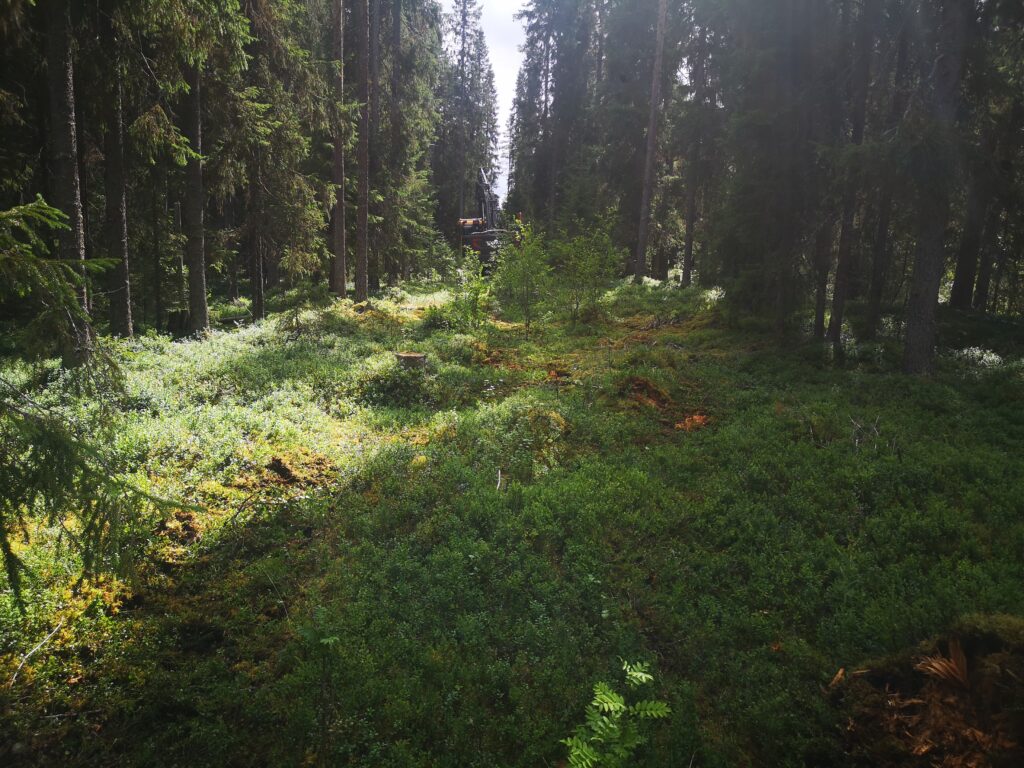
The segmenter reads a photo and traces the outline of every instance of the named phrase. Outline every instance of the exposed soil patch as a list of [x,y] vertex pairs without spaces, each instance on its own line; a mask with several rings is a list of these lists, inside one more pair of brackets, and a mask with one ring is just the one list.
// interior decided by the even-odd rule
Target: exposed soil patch
[[298,479],[294,472],[285,462],[281,457],[273,457],[267,466],[267,469],[279,477],[284,482],[290,484],[295,483]]
[[329,482],[335,470],[330,461],[324,457],[305,451],[299,451],[289,457],[274,456],[264,468],[256,485],[275,485],[307,487],[324,485]]
[[547,373],[547,383],[554,385],[556,387],[563,387],[575,384],[573,375],[566,370],[555,367],[550,367]]
[[620,394],[632,402],[660,411],[664,411],[673,407],[673,400],[666,391],[648,379],[636,376],[631,376],[624,380],[620,388]]
[[486,365],[497,368],[504,368],[510,370],[523,370],[523,366],[515,359],[514,354],[511,350],[496,348],[491,348],[486,350],[486,356],[482,362]]

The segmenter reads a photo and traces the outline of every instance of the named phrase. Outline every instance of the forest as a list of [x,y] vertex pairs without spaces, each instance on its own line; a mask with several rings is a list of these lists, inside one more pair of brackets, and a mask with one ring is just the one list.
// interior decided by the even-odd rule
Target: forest
[[550,768],[1000,768],[1024,765],[1024,2],[1006,0],[8,0],[0,4],[0,764],[7,766],[298,766]]

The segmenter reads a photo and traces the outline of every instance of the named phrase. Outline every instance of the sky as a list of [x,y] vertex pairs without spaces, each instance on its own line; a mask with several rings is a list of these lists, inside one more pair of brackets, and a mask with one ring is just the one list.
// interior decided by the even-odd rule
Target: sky
[[[507,159],[504,155],[507,138],[505,134],[514,98],[516,81],[522,55],[519,49],[524,40],[524,33],[520,22],[514,20],[514,14],[525,4],[523,0],[481,0],[482,25],[488,46],[492,65],[494,69],[499,109],[499,123],[502,133],[501,147],[503,155],[500,160],[499,177],[496,182],[496,191],[503,200],[506,192]],[[445,12],[451,12],[455,0],[441,0]]]

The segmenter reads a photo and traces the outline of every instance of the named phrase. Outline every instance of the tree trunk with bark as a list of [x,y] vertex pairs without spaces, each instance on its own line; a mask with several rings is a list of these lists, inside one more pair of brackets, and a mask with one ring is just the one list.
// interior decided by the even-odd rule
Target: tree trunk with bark
[[697,132],[692,141],[687,159],[686,178],[687,187],[684,212],[685,230],[681,280],[682,287],[689,287],[692,283],[694,264],[695,231],[698,212],[697,208],[698,192],[702,178],[702,155],[704,139],[704,114],[707,95],[707,85],[706,64],[708,43],[706,30],[702,29],[692,69],[692,78],[694,82],[694,102],[697,107],[698,121]]
[[658,120],[658,110],[661,98],[662,65],[667,17],[667,0],[659,0],[655,54],[652,70],[651,93],[647,134],[638,236],[633,262],[633,274],[635,282],[641,282],[646,272],[646,252],[648,243],[650,211],[654,181],[654,165],[657,148]]
[[[82,206],[84,260],[87,261],[95,257],[94,239],[95,235],[90,222],[89,199],[89,178],[86,157],[88,153],[88,136],[85,130],[84,109],[80,106],[88,101],[83,97],[81,79],[76,75],[74,79],[74,99],[75,111],[77,167],[79,182],[79,194]],[[91,284],[83,286],[84,306],[87,312],[92,316],[95,287]],[[76,7],[72,4],[72,13]]]
[[826,331],[825,316],[827,305],[828,282],[831,270],[831,252],[834,235],[834,212],[821,223],[815,236],[814,251],[815,299],[814,325],[813,335],[816,340],[824,340]]
[[967,198],[966,215],[957,255],[955,271],[950,298],[950,306],[957,309],[970,309],[986,220],[991,198],[991,185],[986,170],[978,169],[971,183]]
[[[860,184],[859,160],[855,160],[848,172],[844,187],[843,202],[835,284],[833,294],[833,306],[828,333],[837,359],[842,358],[842,329],[845,317],[845,306],[851,290],[855,215]],[[864,137],[867,102],[873,44],[873,35],[879,0],[864,0],[857,26],[854,55],[854,68],[852,92],[850,146],[861,147]]]
[[[66,215],[68,228],[59,232],[59,258],[69,262],[85,262],[85,235],[79,173],[75,107],[74,74],[69,3],[58,0],[48,10],[48,23],[46,56],[49,106],[51,167],[54,205]],[[71,318],[68,337],[63,342],[62,357],[65,367],[73,367],[87,362],[92,353],[92,331],[88,323],[78,318]],[[88,312],[88,294],[83,270],[78,296],[83,312]]]
[[972,304],[973,309],[983,313],[987,311],[996,251],[998,247],[999,235],[1003,213],[1002,207],[994,207],[991,212],[985,228],[984,246],[981,253],[980,264]]
[[[891,259],[890,230],[893,202],[893,179],[891,170],[885,169],[879,192],[878,217],[872,245],[872,264],[868,292],[868,306],[865,327],[865,339],[875,339],[879,323],[885,283]],[[905,90],[908,71],[908,53],[909,39],[905,23],[898,36],[894,80],[894,89],[887,128],[889,133],[895,133],[902,119],[906,104]]]
[[264,319],[266,315],[265,292],[266,277],[265,272],[264,242],[259,232],[254,232],[251,239],[249,267],[252,306],[251,313],[255,319]]
[[[957,258],[954,280],[949,305],[959,309],[970,309],[973,305],[976,275],[979,271],[979,260],[984,242],[998,236],[998,218],[1001,208],[995,201],[997,190],[1012,186],[1014,163],[1019,146],[1018,137],[1024,115],[1024,100],[1019,95],[1014,101],[999,130],[986,126],[979,159],[975,166],[968,197],[966,217]],[[987,228],[989,220],[997,229],[989,234]],[[997,216],[989,216],[992,211]]]
[[[935,341],[935,322],[938,294],[945,263],[945,231],[949,220],[951,191],[955,169],[951,160],[935,160],[945,164],[921,191],[918,215],[918,237],[906,312],[907,325],[902,369],[909,374],[926,374],[932,370]],[[938,128],[949,135],[947,141],[952,142],[955,125],[957,101],[961,79],[967,27],[974,8],[973,0],[946,0],[937,21],[937,53],[925,102],[926,115]]]
[[265,208],[266,189],[261,179],[263,158],[262,152],[258,150],[252,160],[252,169],[245,200],[245,222],[243,238],[243,250],[246,255],[247,269],[249,281],[251,305],[250,312],[256,320],[264,319],[266,314],[265,296],[269,280],[266,257],[267,243],[260,214]]
[[[1011,236],[1009,231],[1005,231],[1004,236],[1005,243],[995,250],[995,260],[991,291],[992,293],[989,308],[993,313],[998,313],[1000,301],[1003,291],[1003,284],[1012,247],[1009,241]],[[1012,311],[1011,301],[1008,301],[1008,313]],[[1009,221],[1006,228],[1009,229]],[[1019,242],[1014,243],[1019,246]]]
[[[370,111],[369,120],[369,183],[372,190],[379,190],[381,181],[380,142],[380,55],[381,0],[370,0],[369,73],[370,77],[369,94]],[[374,292],[379,291],[383,257],[380,233],[380,226],[374,228],[373,235],[368,238],[368,289]],[[375,201],[371,201],[374,216],[379,216],[379,206]]]
[[402,118],[401,97],[402,58],[401,50],[402,44],[403,0],[394,0],[392,12],[392,28],[391,45],[392,49],[391,104],[391,145],[390,149],[391,169],[391,197],[389,224],[393,232],[389,239],[391,247],[399,249],[401,254],[397,256],[402,280],[411,279],[411,264],[409,251],[402,242],[401,224],[398,213],[401,182],[405,161],[403,138],[404,123]]
[[186,80],[189,90],[184,102],[184,133],[195,155],[188,160],[185,175],[185,197],[183,209],[183,225],[186,237],[185,258],[188,269],[189,321],[190,331],[194,334],[205,333],[209,328],[209,318],[206,291],[205,260],[205,234],[204,230],[205,200],[202,154],[201,75],[197,67],[189,66],[186,70]]
[[152,252],[152,293],[154,310],[153,319],[154,328],[159,332],[163,327],[164,304],[163,293],[162,238],[162,222],[166,220],[166,206],[169,195],[166,182],[166,173],[157,165],[154,169],[154,176],[158,172],[165,182],[159,187],[154,184],[151,188],[150,210],[151,220]]
[[[670,267],[670,260],[668,238],[664,226],[660,225],[655,237],[656,243],[651,265],[651,275],[654,279],[663,281],[667,280]],[[655,217],[658,222],[664,222],[668,216],[669,206],[668,194],[662,194],[655,209]],[[672,169],[675,161],[671,158],[666,158],[665,168]]]
[[690,183],[687,190],[685,208],[685,229],[681,281],[682,287],[689,287],[693,282],[694,259],[695,231],[697,216],[697,193],[696,186]]
[[[467,127],[468,119],[468,97],[466,85],[468,78],[468,44],[467,29],[468,21],[466,8],[462,5],[459,9],[460,15],[460,45],[457,63],[458,69],[459,97],[459,112],[458,121],[459,125],[458,178],[458,204],[457,219],[466,216],[465,205],[465,195],[467,176],[465,149],[469,140]],[[461,256],[461,231],[459,235]]]
[[[345,141],[346,133],[342,115],[338,114],[334,128],[332,158],[332,180],[336,187],[336,198],[333,212],[332,227],[332,245],[333,257],[329,281],[332,292],[343,299],[347,293],[347,249]],[[344,11],[343,0],[334,0],[333,52],[335,69],[334,85],[338,102],[344,106]]]
[[111,331],[116,336],[131,338],[133,334],[133,321],[132,317],[127,209],[127,192],[124,150],[123,84],[117,38],[112,27],[112,23],[108,22],[109,27],[104,33],[113,61],[110,86],[111,90],[108,96],[106,133],[104,138],[106,211],[105,216],[105,240],[108,258],[115,260],[116,266],[111,272],[109,287],[109,300]]
[[368,297],[368,218],[369,194],[369,36],[368,0],[357,0],[356,24],[358,87],[360,111],[357,157],[358,166],[357,187],[356,253],[356,273],[355,296],[356,301],[365,301]]

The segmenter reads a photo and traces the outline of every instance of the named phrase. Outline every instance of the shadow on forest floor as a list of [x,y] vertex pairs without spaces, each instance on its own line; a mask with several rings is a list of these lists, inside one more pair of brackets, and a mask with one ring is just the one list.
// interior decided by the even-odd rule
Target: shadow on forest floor
[[[467,331],[426,327],[413,298],[360,315],[344,304],[184,344],[146,341],[126,364],[130,390],[153,407],[122,414],[123,443],[139,453],[152,483],[202,510],[177,512],[159,523],[152,561],[136,582],[95,593],[1,702],[7,754],[19,764],[228,765],[538,765],[557,761],[596,679],[610,679],[624,657],[654,662],[660,696],[673,706],[671,722],[656,730],[638,765],[699,764],[865,764],[865,751],[842,735],[848,695],[828,681],[874,657],[901,653],[946,630],[968,612],[1023,614],[1021,564],[1024,427],[1020,371],[950,358],[934,381],[906,380],[875,360],[836,371],[813,344],[784,349],[757,331],[728,330],[711,311],[667,292],[631,290],[585,333],[550,323],[530,332],[501,321]],[[26,619],[12,662],[47,632],[54,612]],[[428,354],[428,368],[411,374],[393,361],[399,348]],[[923,678],[911,678],[899,695],[918,698]],[[38,593],[61,605],[57,577]],[[1003,754],[997,736],[986,755]],[[890,765],[917,765],[913,754]]]

